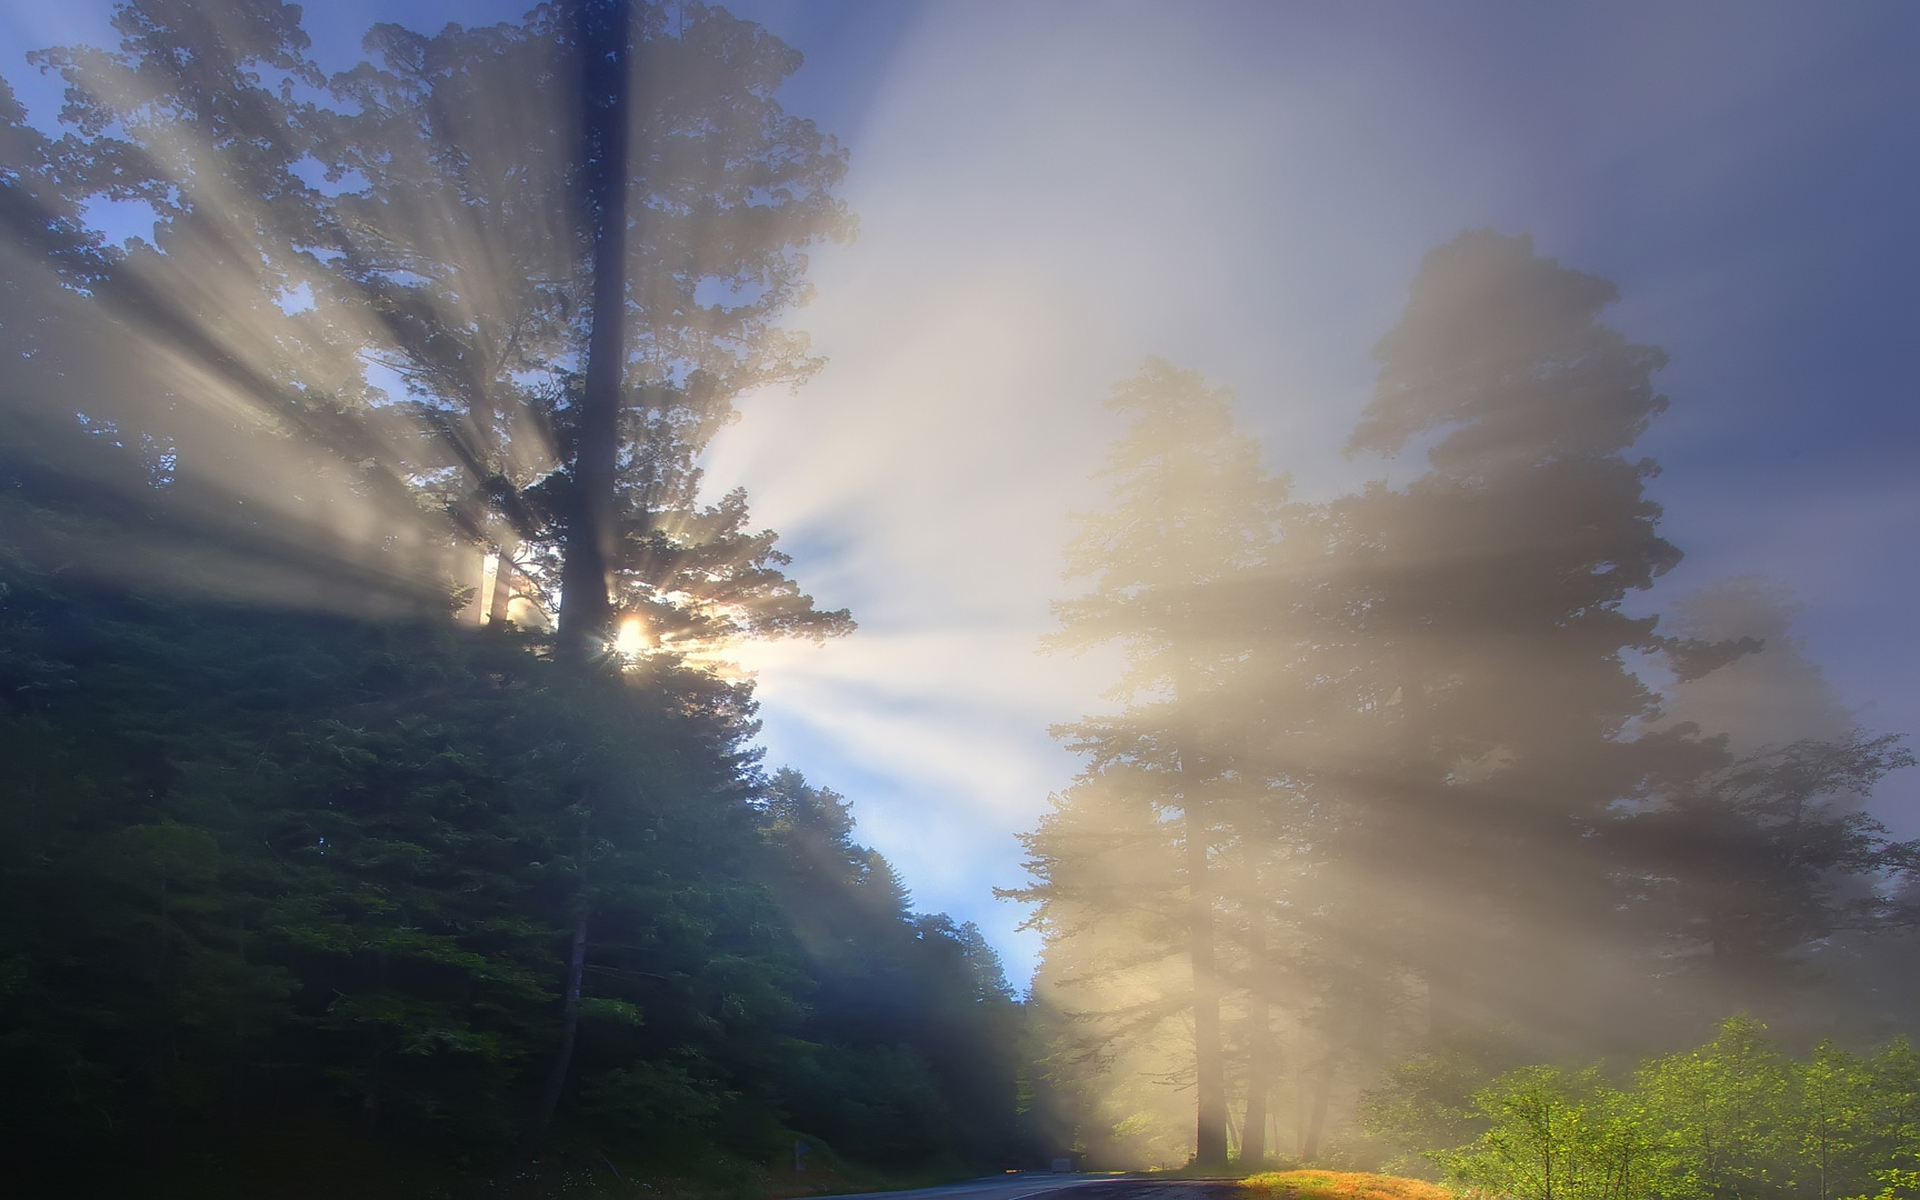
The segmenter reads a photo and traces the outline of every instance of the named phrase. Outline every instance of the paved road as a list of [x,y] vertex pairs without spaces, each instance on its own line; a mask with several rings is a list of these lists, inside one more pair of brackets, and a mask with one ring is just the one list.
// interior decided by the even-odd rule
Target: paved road
[[816,1198],[820,1200],[1026,1200],[1045,1196],[1049,1200],[1235,1200],[1240,1191],[1231,1180],[1157,1180],[1086,1174],[1057,1174],[1034,1172],[990,1177],[962,1183],[913,1190]]

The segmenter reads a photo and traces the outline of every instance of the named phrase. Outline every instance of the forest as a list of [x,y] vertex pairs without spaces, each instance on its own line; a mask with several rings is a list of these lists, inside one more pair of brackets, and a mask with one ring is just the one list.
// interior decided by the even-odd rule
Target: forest
[[[776,97],[801,57],[762,26],[693,0],[566,0],[492,27],[373,25],[355,67],[322,71],[297,6],[273,0],[121,0],[114,46],[47,46],[31,62],[66,87],[57,134],[0,85],[0,982],[0,1150],[21,1195],[554,1195],[580,1188],[771,1198],[955,1179],[1076,1159],[1093,1169],[1236,1173],[1299,1164],[1394,1170],[1488,1197],[1909,1199],[1920,1191],[1919,844],[1897,840],[1866,808],[1879,780],[1914,764],[1899,732],[1864,728],[1819,688],[1776,595],[1737,579],[1664,619],[1636,601],[1678,563],[1635,446],[1668,404],[1653,383],[1666,355],[1607,326],[1614,285],[1539,254],[1528,236],[1470,230],[1428,254],[1376,351],[1378,382],[1348,448],[1413,464],[1412,481],[1302,499],[1237,422],[1232,392],[1158,357],[1113,389],[1108,506],[1079,520],[1052,651],[1110,653],[1123,670],[1107,705],[1053,732],[1081,769],[1025,839],[1027,881],[1004,881],[1045,943],[1031,988],[1015,988],[978,927],[919,907],[886,857],[860,842],[848,797],[765,758],[746,643],[858,637],[852,612],[818,606],[741,489],[712,486],[702,458],[750,391],[805,383],[822,364],[786,319],[809,296],[809,249],[854,236],[842,145]],[[1721,728],[1714,696],[1779,685],[1815,717]]]
[[[695,457],[743,387],[807,373],[805,350],[771,323],[801,285],[804,245],[845,231],[834,143],[769,99],[794,55],[752,25],[689,6],[669,37],[658,6],[539,9],[521,25],[423,36],[385,25],[367,35],[374,60],[330,80],[316,73],[294,6],[157,2],[118,8],[119,49],[52,48],[40,59],[69,83],[68,135],[48,137],[6,96],[4,499],[4,1041],[6,1157],[68,1196],[84,1176],[174,1179],[194,1195],[342,1174],[412,1180],[428,1165],[483,1175],[549,1152],[605,1173],[651,1161],[719,1187],[806,1142],[817,1173],[838,1157],[882,1171],[960,1171],[1031,1153],[1017,1107],[1019,1010],[994,953],[973,927],[915,910],[888,862],[856,842],[843,798],[758,760],[751,686],[710,659],[735,637],[844,635],[849,615],[816,610],[738,494],[702,503]],[[116,246],[81,216],[99,198],[150,207],[153,234]]]
[[[1061,648],[1117,644],[1125,665],[1113,708],[1057,730],[1084,766],[1026,842],[1033,883],[1006,893],[1030,904],[1047,946],[1032,990],[1052,1080],[1090,1149],[1122,1161],[1399,1163],[1498,1195],[1554,1196],[1491,1169],[1501,1154],[1466,1147],[1512,1123],[1514,1096],[1572,1098],[1655,1059],[1737,1032],[1754,1067],[1720,1065],[1671,1116],[1754,1100],[1715,1089],[1785,1071],[1778,1056],[1880,1053],[1885,1081],[1850,1067],[1859,1094],[1882,1093],[1891,1115],[1860,1115],[1846,1188],[1823,1178],[1817,1195],[1861,1194],[1874,1170],[1920,1152],[1912,1062],[1920,845],[1895,840],[1863,805],[1883,776],[1914,764],[1899,735],[1862,730],[1818,688],[1764,585],[1729,580],[1669,625],[1628,605],[1681,559],[1644,487],[1659,467],[1630,449],[1667,403],[1650,382],[1665,356],[1601,324],[1613,285],[1536,255],[1529,239],[1475,231],[1432,251],[1412,283],[1404,316],[1378,345],[1379,384],[1350,444],[1393,454],[1424,438],[1428,466],[1401,490],[1377,484],[1321,502],[1295,501],[1234,422],[1231,394],[1157,359],[1110,400],[1132,423],[1109,457],[1110,509],[1084,518],[1068,564],[1089,589],[1059,605]],[[1805,1174],[1742,1163],[1753,1176],[1691,1184],[1634,1178],[1592,1195],[1804,1195]],[[1741,728],[1705,728],[1688,713],[1744,713]],[[1743,709],[1705,702],[1726,688],[1764,699]],[[1748,1109],[1747,1134],[1776,1119]]]

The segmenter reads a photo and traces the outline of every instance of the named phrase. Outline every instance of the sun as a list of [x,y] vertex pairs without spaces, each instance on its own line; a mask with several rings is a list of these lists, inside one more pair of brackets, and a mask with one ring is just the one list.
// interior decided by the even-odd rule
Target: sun
[[613,650],[619,655],[630,658],[639,656],[646,647],[645,633],[641,620],[637,617],[630,616],[622,621],[613,645]]

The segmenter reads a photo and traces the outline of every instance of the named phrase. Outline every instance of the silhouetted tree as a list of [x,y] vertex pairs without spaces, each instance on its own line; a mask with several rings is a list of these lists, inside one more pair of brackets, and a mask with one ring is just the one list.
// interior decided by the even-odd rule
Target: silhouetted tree
[[[805,294],[806,245],[851,228],[832,190],[845,162],[832,140],[772,98],[799,56],[757,26],[708,7],[599,0],[540,7],[519,23],[426,36],[382,24],[367,39],[375,60],[326,81],[309,58],[296,7],[263,0],[208,4],[129,0],[116,10],[119,51],[67,48],[39,55],[68,80],[70,135],[52,158],[66,196],[144,203],[157,215],[154,236],[125,250],[46,245],[148,343],[154,398],[122,432],[160,440],[172,459],[178,506],[197,488],[211,492],[205,507],[252,505],[233,523],[275,521],[317,558],[367,562],[415,589],[479,583],[482,552],[543,608],[554,609],[569,569],[606,582],[573,588],[583,645],[601,646],[613,602],[666,638],[734,631],[843,632],[846,614],[820,614],[780,573],[770,535],[750,532],[742,500],[701,506],[695,459],[745,389],[804,378],[818,363],[776,321]],[[408,394],[388,397],[366,379],[369,361],[397,372]],[[302,500],[291,504],[262,480],[287,485],[292,467]],[[340,532],[373,524],[383,535],[358,546]],[[277,460],[262,461],[261,432],[280,438]],[[28,218],[13,230],[48,240]]]
[[[831,195],[845,157],[811,122],[787,114],[772,96],[799,56],[759,27],[707,6],[586,0],[536,10],[524,22],[472,30],[453,25],[431,38],[383,24],[368,39],[379,60],[333,80],[355,111],[330,117],[324,151],[335,175],[365,182],[334,199],[342,294],[379,318],[369,345],[407,378],[423,423],[443,445],[446,503],[497,529],[489,542],[531,542],[519,565],[560,596],[585,645],[602,635],[615,609],[687,631],[662,597],[700,594],[701,572],[672,572],[691,550],[736,583],[774,560],[726,554],[739,540],[696,541],[722,511],[697,507],[695,459],[747,388],[801,380],[819,364],[775,321],[805,294],[806,245],[850,231],[844,206]],[[759,625],[794,630],[800,610],[789,605]],[[832,631],[845,620],[814,616],[809,631]]]
[[[9,1165],[29,1176],[60,1159],[68,1191],[136,1160],[155,1178],[248,1169],[252,1133],[398,1147],[440,1164],[546,1134],[630,1157],[761,1160],[823,1096],[835,1105],[850,1155],[901,1166],[992,1162],[1013,1145],[1020,1011],[978,930],[912,909],[884,862],[853,845],[837,799],[759,770],[751,687],[690,665],[686,652],[738,634],[843,632],[847,614],[817,612],[738,492],[702,504],[694,459],[744,388],[803,377],[813,362],[774,321],[802,295],[806,243],[844,230],[838,149],[771,99],[798,56],[753,25],[698,5],[633,5],[631,40],[612,35],[624,5],[545,6],[520,23],[427,38],[381,26],[369,41],[380,62],[323,80],[290,4],[130,0],[114,12],[121,47],[44,52],[69,83],[68,138],[43,137],[0,85],[0,248],[11,286],[0,302],[0,653],[0,898],[0,1057]],[[549,590],[565,576],[583,443],[598,438],[615,603],[645,620],[649,646],[617,673],[556,663],[539,635],[467,636],[449,623],[445,573],[476,545],[516,542],[522,568]],[[578,138],[585,42],[612,38],[632,69],[583,85],[607,97],[629,83],[633,154]],[[872,887],[789,888],[798,856],[778,827],[799,805],[826,820],[814,842],[870,864]],[[595,328],[622,331],[611,431],[582,422]],[[152,234],[115,247],[81,219],[100,199],[144,204],[156,216]],[[619,289],[592,305],[598,228],[625,229]],[[873,957],[813,955],[821,925]],[[455,112],[485,102],[524,121],[462,123]],[[400,374],[404,398],[368,386],[369,360]],[[866,1002],[870,1023],[851,1026],[827,999]]]
[[1873,929],[1903,915],[1886,892],[1886,878],[1915,868],[1915,846],[1896,842],[1858,804],[1888,772],[1913,765],[1913,756],[1891,734],[1873,738],[1858,734],[1842,741],[1803,741],[1755,754],[1680,783],[1627,821],[1621,836],[1639,869],[1634,910],[1666,961],[1665,976],[1708,976],[1695,981],[1709,1010],[1762,1004],[1781,995],[1804,967],[1797,956],[1840,932]]
[[[1088,760],[1086,769],[1027,842],[1035,885],[1009,894],[1038,904],[1034,921],[1050,939],[1045,975],[1056,986],[1095,981],[1128,960],[1145,967],[1173,955],[1188,961],[1186,988],[1169,995],[1164,970],[1148,998],[1105,1018],[1149,1027],[1177,1012],[1191,1016],[1197,1113],[1194,1161],[1206,1169],[1224,1166],[1228,1155],[1226,1069],[1221,1030],[1222,974],[1216,858],[1222,848],[1222,807],[1252,786],[1227,730],[1236,720],[1248,625],[1246,579],[1263,565],[1285,489],[1263,473],[1254,442],[1233,428],[1228,395],[1159,360],[1150,360],[1143,374],[1117,388],[1109,407],[1134,417],[1128,433],[1114,448],[1105,473],[1113,479],[1114,510],[1086,518],[1068,553],[1069,575],[1092,579],[1092,592],[1059,605],[1062,647],[1117,644],[1126,655],[1122,712],[1083,720],[1057,732]],[[1104,954],[1074,947],[1082,939],[1101,940],[1101,924],[1108,940],[1122,927],[1142,939],[1128,951],[1108,942]]]
[[1623,940],[1605,834],[1619,804],[1643,793],[1663,740],[1638,738],[1635,725],[1656,713],[1656,697],[1629,665],[1635,654],[1671,654],[1682,671],[1698,671],[1740,653],[1741,645],[1674,642],[1622,607],[1681,558],[1656,530],[1659,509],[1643,492],[1655,464],[1627,453],[1665,403],[1650,382],[1666,356],[1597,322],[1616,294],[1611,284],[1535,255],[1530,240],[1477,231],[1431,252],[1413,284],[1404,318],[1379,345],[1380,383],[1349,448],[1393,454],[1421,435],[1439,433],[1427,470],[1401,493],[1378,488],[1334,503],[1366,602],[1354,618],[1364,623],[1383,677],[1373,787],[1349,796],[1356,814],[1342,851],[1414,898],[1405,962],[1425,982],[1434,1021],[1513,1021],[1557,1037],[1624,1010]]

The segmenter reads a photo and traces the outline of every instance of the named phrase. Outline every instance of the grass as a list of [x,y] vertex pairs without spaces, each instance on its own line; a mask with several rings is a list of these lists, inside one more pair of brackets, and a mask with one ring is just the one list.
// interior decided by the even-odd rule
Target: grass
[[1369,1173],[1305,1169],[1257,1174],[1242,1179],[1241,1186],[1276,1200],[1455,1200],[1452,1193],[1436,1184],[1418,1179]]

